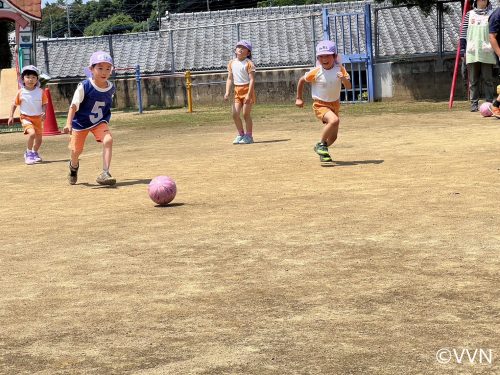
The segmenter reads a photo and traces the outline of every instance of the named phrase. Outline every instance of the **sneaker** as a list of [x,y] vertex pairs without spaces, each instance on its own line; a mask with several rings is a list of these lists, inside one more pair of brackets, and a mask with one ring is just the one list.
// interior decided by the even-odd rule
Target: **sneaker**
[[472,101],[471,103],[471,107],[470,111],[473,112],[478,112],[479,110],[479,105],[477,101]]
[[497,118],[500,118],[500,108],[496,107],[492,105],[490,108],[491,111],[493,116]]
[[241,139],[242,140],[244,136],[239,135],[233,140],[233,144],[237,144],[241,143]]
[[33,152],[29,151],[25,151],[24,156],[25,164],[30,165],[31,165],[35,164],[35,160],[33,154]]
[[38,163],[42,162],[42,159],[38,153],[39,152],[33,151],[32,154],[33,158],[36,163]]
[[324,155],[320,155],[320,162],[331,162],[333,161],[330,155],[326,156]]
[[247,134],[245,134],[239,142],[239,144],[250,144],[254,143],[253,137]]
[[79,166],[75,168],[71,165],[71,161],[69,164],[69,167],[70,171],[68,175],[69,184],[73,185],[76,184],[77,180],[78,170]]
[[330,156],[328,151],[328,147],[323,143],[317,143],[314,148],[314,150],[318,155],[323,156]]
[[116,179],[112,177],[109,173],[109,172],[104,171],[97,177],[96,182],[101,185],[115,185],[116,183]]

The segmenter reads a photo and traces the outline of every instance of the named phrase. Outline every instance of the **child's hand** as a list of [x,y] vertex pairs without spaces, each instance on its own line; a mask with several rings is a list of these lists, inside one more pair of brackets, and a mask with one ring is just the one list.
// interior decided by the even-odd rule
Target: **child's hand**
[[47,113],[43,112],[41,114],[41,119],[44,120],[46,119],[46,114]]
[[244,104],[251,104],[251,98],[247,96],[245,96],[244,100]]
[[13,117],[9,117],[8,122],[8,126],[9,126],[13,125],[14,121]]
[[299,98],[296,98],[296,100],[295,105],[300,108],[303,108],[304,104],[303,100]]
[[224,98],[225,101],[227,101],[229,97],[229,94],[227,93],[225,93]]
[[340,80],[341,79],[345,77],[341,71],[340,71],[338,73],[337,71],[337,76]]
[[62,132],[65,134],[71,133],[71,126],[67,124],[66,124],[63,129]]

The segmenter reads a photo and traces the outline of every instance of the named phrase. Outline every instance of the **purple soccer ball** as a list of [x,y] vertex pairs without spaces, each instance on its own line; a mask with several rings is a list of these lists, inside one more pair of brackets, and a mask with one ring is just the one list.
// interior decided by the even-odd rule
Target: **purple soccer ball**
[[491,103],[487,102],[481,104],[480,108],[480,112],[483,117],[490,117],[492,116],[491,107]]
[[148,186],[148,193],[153,202],[161,206],[167,205],[169,203],[175,198],[177,190],[175,181],[167,176],[157,176],[151,180]]

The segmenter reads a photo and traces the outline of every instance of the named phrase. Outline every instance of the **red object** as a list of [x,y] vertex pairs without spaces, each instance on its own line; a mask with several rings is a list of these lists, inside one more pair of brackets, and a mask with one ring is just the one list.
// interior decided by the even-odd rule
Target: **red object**
[[47,136],[56,135],[62,134],[58,128],[53,105],[50,92],[48,88],[46,88],[45,91],[48,99],[48,103],[46,109],[46,117],[44,123],[43,132],[43,136]]
[[[453,106],[455,90],[456,82],[458,74],[460,59],[460,40],[459,38],[458,45],[456,55],[455,64],[452,81],[452,84],[450,94],[449,105],[449,109],[452,109]],[[469,0],[465,0],[463,11],[462,18],[459,31],[459,36],[461,35],[463,27],[464,20],[467,13],[470,9],[470,4]]]

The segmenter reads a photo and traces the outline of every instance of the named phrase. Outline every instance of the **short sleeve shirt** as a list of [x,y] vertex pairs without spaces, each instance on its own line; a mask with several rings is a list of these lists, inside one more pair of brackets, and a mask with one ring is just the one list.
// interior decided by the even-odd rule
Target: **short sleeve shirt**
[[250,82],[250,73],[256,71],[256,68],[254,64],[250,59],[246,58],[245,60],[241,61],[236,58],[229,61],[228,66],[228,71],[233,77],[233,81],[235,86],[244,85],[248,85]]
[[307,72],[304,76],[305,81],[311,83],[312,99],[328,102],[334,102],[340,99],[341,85],[341,79],[337,77],[337,73],[341,71],[344,76],[349,77],[348,73],[342,65],[335,65],[334,67],[328,70],[324,69],[320,66],[314,68]]
[[496,39],[500,46],[500,8],[496,8],[490,16],[489,19],[489,33],[496,33]]
[[45,91],[38,87],[36,87],[32,90],[29,90],[23,87],[18,92],[14,100],[14,104],[20,107],[20,113],[27,116],[40,116],[43,111],[43,105],[45,105],[49,102]]

